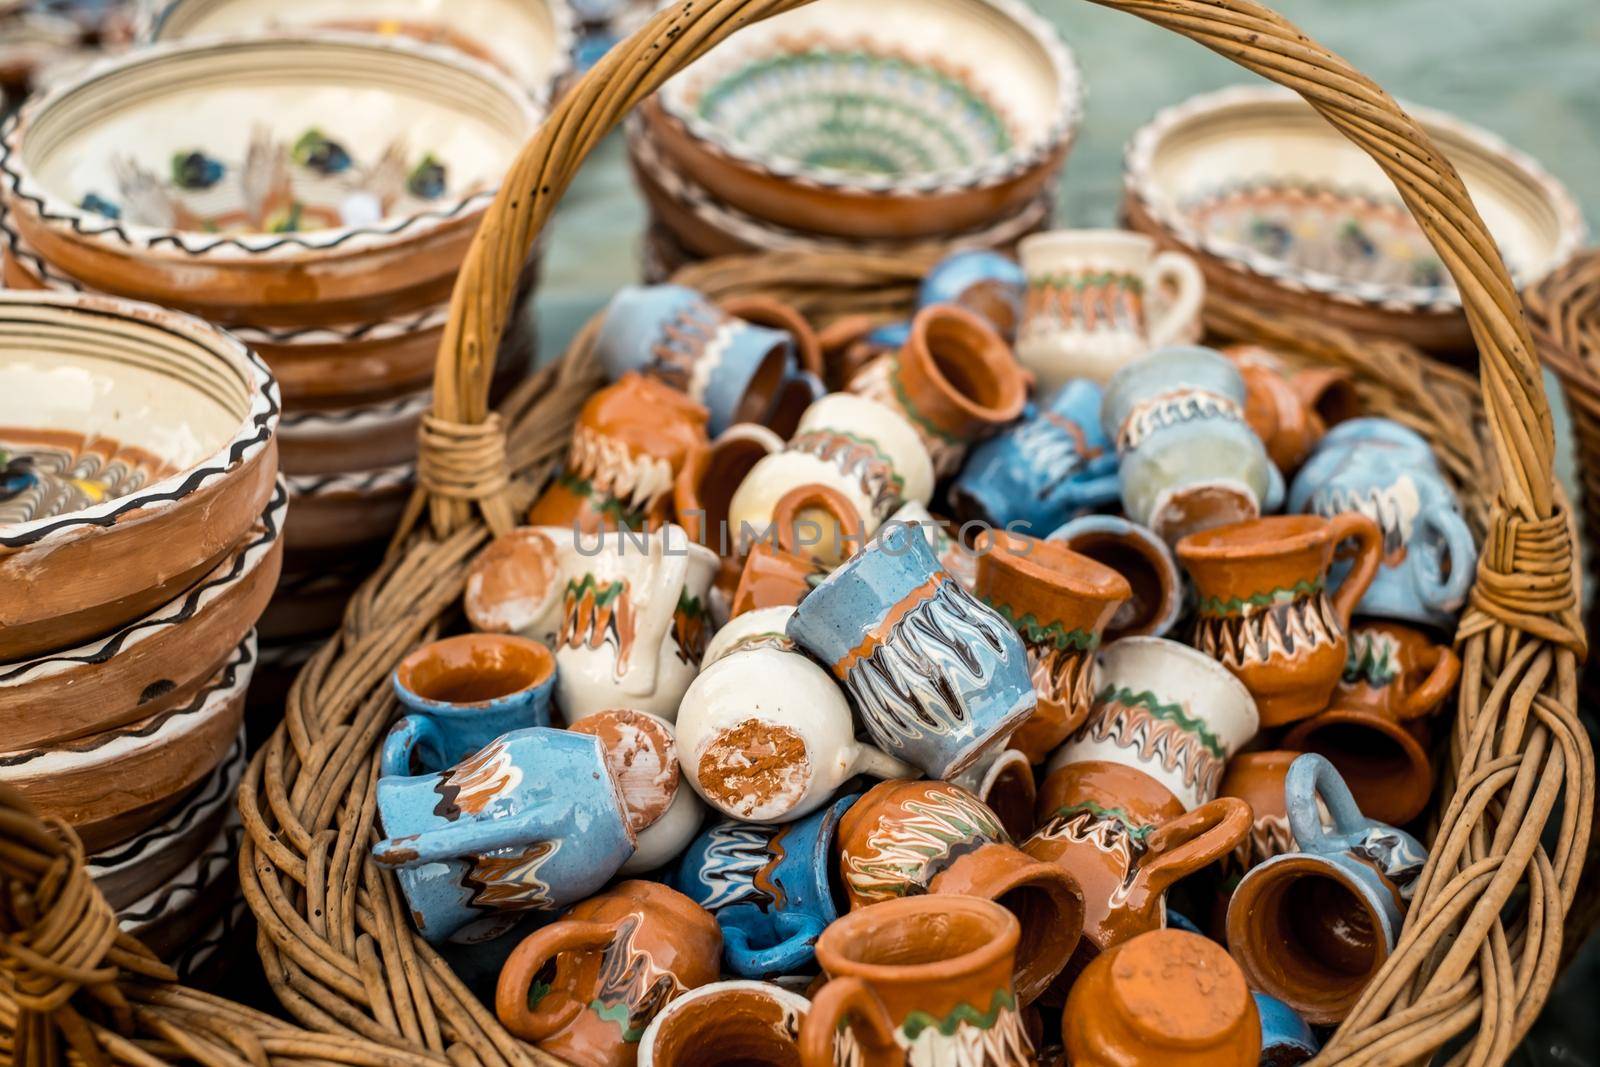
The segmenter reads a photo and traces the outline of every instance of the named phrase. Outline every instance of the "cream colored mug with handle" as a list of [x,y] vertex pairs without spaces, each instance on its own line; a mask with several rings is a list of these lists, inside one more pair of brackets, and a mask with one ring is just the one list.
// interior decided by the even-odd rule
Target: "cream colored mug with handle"
[[[1199,316],[1205,293],[1205,281],[1193,259],[1179,252],[1157,252],[1155,242],[1147,236],[1120,230],[1050,231],[1028,237],[1019,244],[1019,257],[1027,279],[1027,298],[1016,344],[1017,359],[1037,377],[1039,397],[1048,397],[1069,380],[1083,378],[1103,384],[1120,368],[1159,347],[1181,340]],[[1172,294],[1165,302],[1151,299],[1169,286]]]

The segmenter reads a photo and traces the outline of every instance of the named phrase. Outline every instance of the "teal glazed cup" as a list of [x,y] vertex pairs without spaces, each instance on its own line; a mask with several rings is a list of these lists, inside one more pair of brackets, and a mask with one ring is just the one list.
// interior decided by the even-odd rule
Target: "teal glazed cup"
[[502,734],[519,729],[550,726],[556,664],[552,652],[539,642],[511,635],[468,634],[432,642],[409,654],[393,672],[392,685],[401,703],[411,711],[395,723],[383,745],[380,774],[407,776],[439,771],[474,753]]
[[[1363,817],[1342,777],[1328,760],[1314,753],[1296,757],[1285,777],[1285,801],[1296,850],[1271,858],[1248,871],[1229,901],[1227,924],[1228,947],[1254,988],[1279,999],[1313,1025],[1335,1025],[1347,1015],[1395,947],[1414,884],[1428,856],[1417,840],[1393,826]],[[1323,810],[1331,817],[1332,829],[1324,826]]]
[[1263,1067],[1291,1067],[1314,1058],[1321,1049],[1321,1045],[1311,1028],[1291,1007],[1276,998],[1254,990],[1252,994],[1261,1020],[1262,1046],[1259,1063]]
[[1037,706],[1027,654],[1018,634],[1003,617],[980,602],[939,565],[918,527],[891,522],[863,549],[821,581],[800,604],[786,626],[789,637],[828,668],[844,686],[869,734],[882,751],[919,768],[932,778],[948,779],[968,768],[991,749],[996,751]]

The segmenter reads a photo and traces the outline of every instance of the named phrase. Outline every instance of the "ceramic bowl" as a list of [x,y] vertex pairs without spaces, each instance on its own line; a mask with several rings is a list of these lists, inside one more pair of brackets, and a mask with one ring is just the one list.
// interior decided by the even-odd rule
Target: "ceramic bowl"
[[339,551],[386,539],[394,532],[416,480],[415,464],[400,465],[343,473],[285,476],[292,508],[285,537],[287,550],[297,553]]
[[[1125,209],[1130,225],[1199,258],[1209,283],[1229,296],[1325,319],[1352,329],[1395,337],[1439,351],[1470,348],[1470,335],[1453,280],[1381,169],[1291,90],[1248,87],[1202,95],[1161,113],[1132,138],[1125,161]],[[1586,227],[1569,192],[1533,160],[1488,133],[1437,110],[1407,107],[1458,170],[1520,287],[1532,286],[1569,259],[1583,242]]]
[[0,156],[0,186],[15,228],[36,252],[64,273],[97,290],[142,297],[226,323],[297,325],[369,321],[442,303],[500,176],[542,117],[543,110],[502,73],[452,50],[359,34],[166,43],[111,59],[30,102],[7,127]]
[[116,913],[120,930],[135,936],[163,959],[171,958],[208,932],[229,913],[238,896],[237,860],[244,829],[237,811],[231,811],[223,827],[198,855],[170,881]]
[[99,853],[142,832],[182,802],[186,793],[216,769],[240,734],[246,695],[255,661],[255,637],[249,632],[195,694],[167,711],[85,737],[53,745],[14,750],[0,754],[0,780],[22,792],[42,813],[58,815],[74,827],[88,849]]
[[447,6],[434,0],[172,0],[158,9],[143,37],[154,42],[215,37],[247,37],[269,32],[300,30],[337,30],[401,37],[446,46],[495,66],[539,99],[547,98],[559,81],[571,73],[576,21],[567,0],[452,0]]
[[759,219],[801,231],[857,239],[926,237],[970,229],[1018,211],[1048,188],[1063,163],[1082,114],[1083,83],[1074,59],[1052,26],[1020,0],[821,0],[746,28],[685,69],[642,109],[643,120],[663,154],[681,173],[692,174],[713,196]]
[[284,542],[280,535],[288,502],[287,490],[280,484],[267,508],[246,537],[207,574],[191,587],[141,618],[78,646],[0,664],[0,735],[9,749],[29,748],[87,737],[166,713],[188,702],[251,630],[268,601],[278,576]]
[[0,292],[0,664],[76,645],[156,609],[206,574],[237,544],[267,505],[277,470],[278,391],[265,365],[232,338],[188,316],[115,299],[89,296]]

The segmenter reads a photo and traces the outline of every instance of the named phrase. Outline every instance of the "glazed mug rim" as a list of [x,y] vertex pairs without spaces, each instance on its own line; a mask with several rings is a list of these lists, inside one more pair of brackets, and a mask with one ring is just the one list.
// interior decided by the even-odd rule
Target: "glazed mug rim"
[[1126,251],[1141,252],[1152,258],[1156,251],[1156,242],[1149,236],[1132,231],[1110,227],[1104,228],[1060,229],[1031,234],[1017,243],[1017,256],[1026,274],[1032,277],[1038,273],[1036,261],[1030,268],[1029,259],[1036,255],[1045,255],[1057,251],[1081,251],[1094,247],[1113,246]]
[[1265,516],[1217,526],[1186,535],[1177,546],[1176,551],[1184,560],[1225,561],[1243,549],[1251,549],[1251,557],[1286,555],[1325,545],[1331,531],[1330,518],[1314,514],[1282,514]]
[[[937,303],[920,309],[913,318],[909,337],[898,359],[904,362],[906,350],[920,350],[922,371],[942,389],[943,399],[968,417],[991,423],[1011,422],[1020,416],[1027,403],[1027,388],[1020,366],[998,332],[976,313],[954,303]],[[929,334],[936,326],[962,333],[971,346],[967,361],[990,372],[998,394],[994,403],[986,404],[958,388],[945,373],[934,353]]]
[[[839,917],[819,936],[815,948],[817,960],[830,977],[856,976],[872,984],[902,984],[908,981],[946,982],[1000,964],[1009,954],[1014,954],[1020,937],[1020,922],[1001,904],[982,898],[951,894],[932,894],[896,898],[855,909]],[[915,963],[879,963],[850,954],[858,947],[858,927],[880,927],[896,920],[959,911],[999,927],[987,941],[956,955]]]
[[[1076,597],[1095,598],[1106,601],[1128,599],[1132,591],[1125,578],[1111,568],[1073,549],[1061,540],[1018,535],[1008,531],[991,527],[981,532],[975,545],[980,572],[987,567],[993,567],[1047,587],[1060,590]],[[1046,566],[1047,561],[1059,566]]]
[[[412,651],[396,667],[390,676],[396,693],[412,709],[445,716],[469,714],[483,711],[510,699],[537,693],[554,683],[557,667],[554,653],[541,642],[514,634],[499,634],[474,632],[431,641]],[[509,691],[474,701],[452,701],[428,695],[414,684],[415,672],[422,663],[456,648],[471,645],[489,645],[495,647],[497,654],[502,650],[515,649],[517,654],[528,653],[536,661],[535,674],[521,685]],[[460,673],[446,668],[449,674]]]

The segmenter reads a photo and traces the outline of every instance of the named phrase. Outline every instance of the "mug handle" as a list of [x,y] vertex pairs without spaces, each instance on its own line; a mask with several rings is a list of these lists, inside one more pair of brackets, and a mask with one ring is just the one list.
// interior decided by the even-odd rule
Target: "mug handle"
[[800,1033],[799,1050],[802,1067],[833,1067],[835,1060],[834,1046],[837,1033],[846,1027],[853,1029],[861,1054],[858,1067],[903,1067],[905,1057],[895,1040],[893,1023],[880,999],[860,977],[844,976],[828,981],[814,998]]
[[1382,559],[1383,540],[1381,530],[1372,519],[1361,513],[1351,511],[1334,515],[1328,521],[1333,543],[1337,545],[1352,537],[1358,542],[1355,563],[1333,596],[1333,605],[1342,625],[1348,629],[1355,608],[1377,575]]
[[857,743],[853,755],[848,761],[848,768],[845,778],[860,774],[884,780],[915,779],[923,777],[923,773],[920,769],[903,762],[870,745]]
[[1152,349],[1166,346],[1179,338],[1186,325],[1199,314],[1205,297],[1205,281],[1200,269],[1190,257],[1179,252],[1167,251],[1157,255],[1146,273],[1147,293],[1157,290],[1163,281],[1170,280],[1176,284],[1176,295],[1159,320],[1148,329],[1149,344]]
[[410,776],[419,773],[413,769],[412,757],[419,751],[430,757],[420,773],[435,773],[448,765],[445,742],[441,731],[434,719],[422,714],[410,713],[397,720],[385,740],[381,753],[380,772],[381,776]]
[[1245,801],[1232,797],[1221,797],[1201,805],[1193,810],[1158,826],[1148,838],[1147,847],[1152,858],[1141,865],[1137,878],[1152,895],[1160,896],[1175,882],[1232,853],[1250,831],[1253,819],[1252,809]]
[[862,525],[859,513],[852,503],[837,490],[821,484],[809,483],[791,489],[778,499],[773,511],[773,521],[777,546],[784,551],[806,559],[814,558],[815,553],[805,549],[813,546],[798,547],[793,543],[798,513],[807,509],[818,509],[827,513],[841,532],[841,547],[858,541]]
[[797,956],[807,957],[806,964],[813,953],[813,945],[826,927],[826,921],[820,916],[804,912],[780,911],[773,917],[773,926],[784,939],[765,948],[751,945],[749,935],[744,928],[732,922],[719,921],[724,941],[724,956],[731,961],[738,957],[743,959],[743,972],[758,971],[763,974],[784,973],[797,968],[791,966]]
[[1334,823],[1333,832],[1341,836],[1357,835],[1367,829],[1370,821],[1363,815],[1344,779],[1329,760],[1320,754],[1306,753],[1294,759],[1286,775],[1284,790],[1291,832],[1299,849],[1306,852],[1321,853],[1342,851],[1344,846],[1333,838],[1324,826],[1317,801],[1319,797]]
[[390,869],[407,869],[434,862],[443,862],[511,847],[529,847],[543,838],[545,831],[540,813],[536,810],[520,815],[480,822],[458,822],[421,833],[385,839],[374,846],[370,854],[376,863]]
[[1424,662],[1419,666],[1429,672],[1423,682],[1414,689],[1405,702],[1399,716],[1402,721],[1423,717],[1434,711],[1455,689],[1460,674],[1461,664],[1458,656],[1451,648],[1441,645],[1433,645],[1427,658],[1432,662]]
[[1465,598],[1475,577],[1475,566],[1468,563],[1476,560],[1477,548],[1464,518],[1452,507],[1426,510],[1419,518],[1419,530],[1432,530],[1441,539],[1450,567],[1449,577],[1442,576],[1444,559],[1438,560],[1439,567],[1423,566],[1415,570],[1419,595],[1427,607],[1436,611],[1450,611]]
[[600,950],[608,946],[615,935],[616,925],[576,920],[561,920],[529,934],[513,951],[502,968],[496,985],[495,1010],[500,1020],[515,1036],[534,1042],[544,1040],[570,1025],[589,1002],[590,997],[570,995],[555,1010],[530,1008],[528,998],[533,982],[545,965],[561,953],[576,950]]

